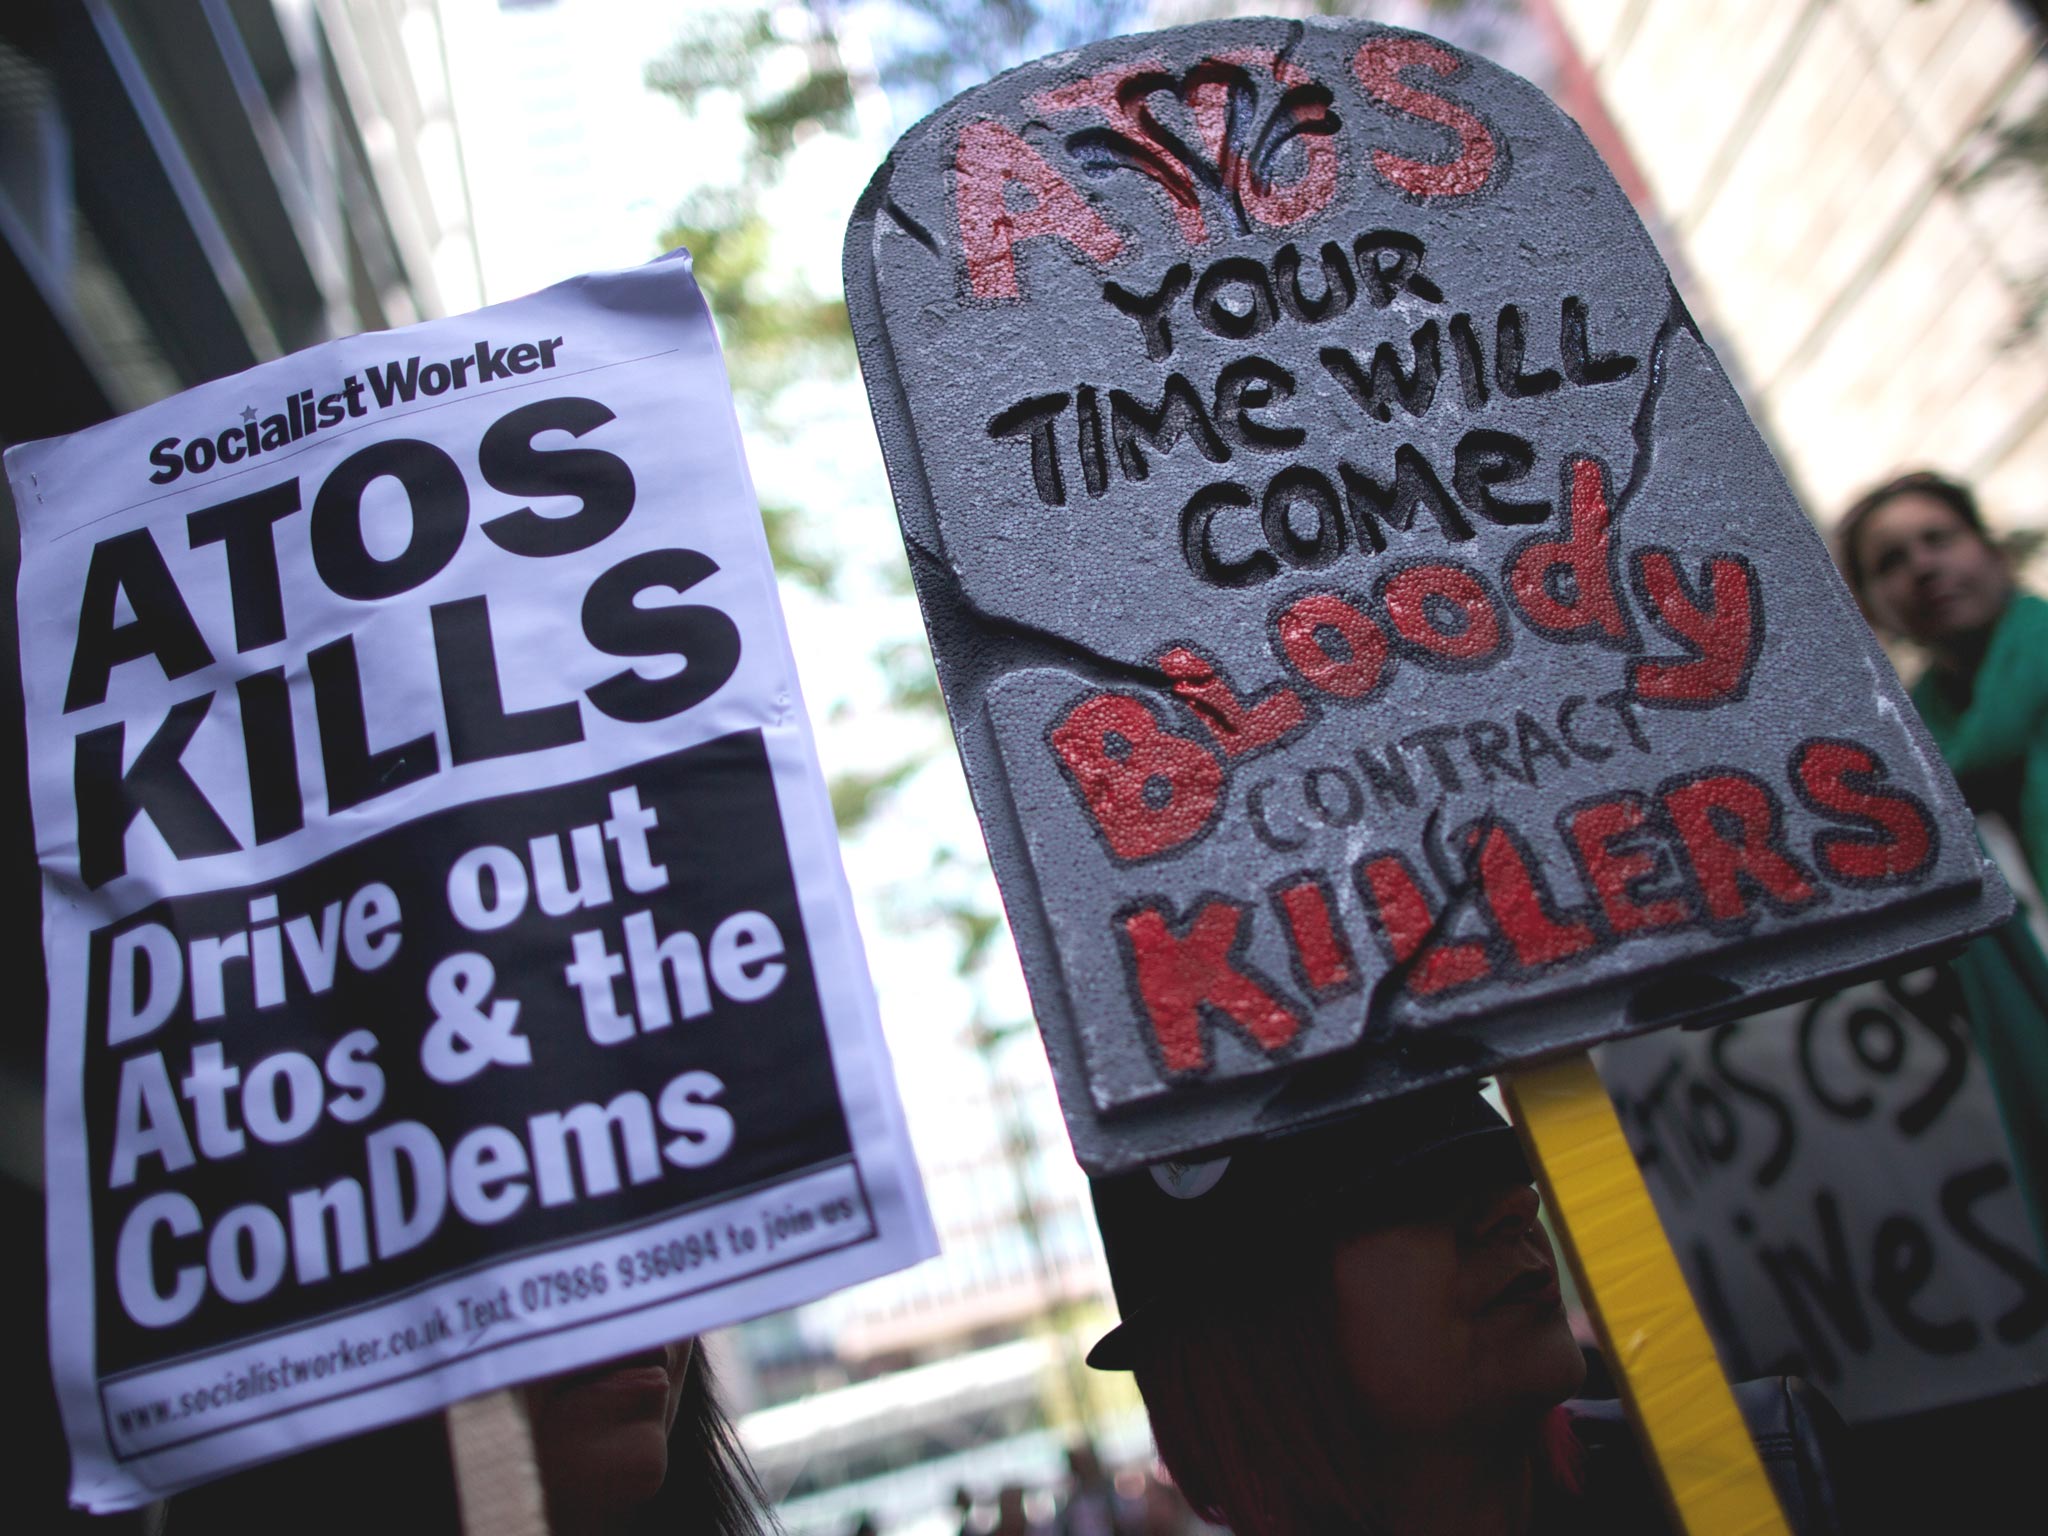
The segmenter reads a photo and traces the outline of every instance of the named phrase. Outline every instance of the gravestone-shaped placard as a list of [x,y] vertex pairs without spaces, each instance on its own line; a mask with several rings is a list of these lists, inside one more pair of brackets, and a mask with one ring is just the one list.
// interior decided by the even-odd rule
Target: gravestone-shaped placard
[[2010,909],[1975,844],[1953,784],[1624,195],[1578,129],[1531,84],[1426,37],[1354,22],[1241,21],[1113,41],[1025,66],[958,98],[906,135],[866,192],[847,236],[847,296],[938,669],[1080,1158],[1096,1172],[1302,1123],[1351,1104],[1667,1023],[1724,1015],[1981,930]]

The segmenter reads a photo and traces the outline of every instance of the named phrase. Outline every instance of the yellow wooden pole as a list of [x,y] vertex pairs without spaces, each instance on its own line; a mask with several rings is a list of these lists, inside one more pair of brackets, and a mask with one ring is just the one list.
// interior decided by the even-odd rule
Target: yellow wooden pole
[[446,1410],[445,1417],[464,1536],[548,1536],[549,1527],[531,1427],[524,1399],[519,1389],[504,1389],[455,1403]]
[[1589,1058],[1581,1054],[1500,1077],[1502,1090],[1618,1384],[1674,1516],[1688,1536],[1788,1536],[1788,1527],[1604,1087]]

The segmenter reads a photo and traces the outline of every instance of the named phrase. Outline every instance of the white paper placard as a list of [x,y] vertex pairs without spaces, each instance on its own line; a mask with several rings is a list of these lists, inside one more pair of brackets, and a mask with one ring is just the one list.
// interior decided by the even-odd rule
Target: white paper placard
[[1929,967],[1698,1032],[1664,1031],[1602,1046],[1595,1055],[1670,1237],[1732,1379],[1794,1373],[1815,1382],[1853,1425],[1996,1396],[2048,1382],[2048,1289],[1986,1072],[1973,1044],[1961,986],[1947,967]]
[[49,983],[48,1170],[52,1353],[80,1502],[107,1511],[306,1445],[805,1300],[924,1258],[936,1247],[896,1097],[716,339],[684,255],[452,319],[329,343],[5,459],[21,521],[20,640]]

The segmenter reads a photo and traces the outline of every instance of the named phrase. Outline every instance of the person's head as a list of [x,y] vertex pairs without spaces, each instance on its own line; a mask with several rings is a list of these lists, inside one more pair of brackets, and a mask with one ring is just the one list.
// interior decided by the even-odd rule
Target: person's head
[[995,1531],[1001,1536],[1012,1536],[1029,1529],[1025,1489],[1019,1484],[1010,1483],[1000,1486],[997,1494]]
[[[659,1492],[668,1474],[670,1438],[695,1352],[693,1339],[684,1339],[645,1353],[537,1381],[525,1390],[538,1458],[551,1507],[596,1516],[597,1523],[642,1507]],[[558,1523],[585,1523],[576,1519],[557,1516]]]
[[1995,625],[2013,595],[2014,581],[2009,562],[1988,536],[1973,494],[1963,485],[1928,471],[1899,476],[1862,495],[1841,517],[1834,532],[1838,563],[1868,617],[1881,632],[1916,642],[1940,654],[1967,651]]
[[1068,1443],[1065,1454],[1070,1479],[1079,1487],[1092,1487],[1106,1480],[1099,1456],[1093,1444],[1085,1438]]
[[1585,1362],[1563,1316],[1553,1255],[1536,1217],[1537,1201],[1513,1134],[1473,1090],[1461,1089],[1413,1097],[1207,1164],[1175,1165],[1097,1183],[1096,1198],[1124,1322],[1094,1350],[1091,1364],[1134,1370],[1162,1459],[1195,1509],[1244,1536],[1365,1524],[1373,1504],[1368,1470],[1429,1449],[1535,1448],[1544,1418],[1582,1383]]
[[684,1339],[647,1353],[532,1383],[526,1391],[536,1450],[553,1529],[561,1536],[582,1532],[670,1533],[687,1529],[746,1536],[764,1533],[766,1502],[717,1398],[709,1361],[694,1339]]

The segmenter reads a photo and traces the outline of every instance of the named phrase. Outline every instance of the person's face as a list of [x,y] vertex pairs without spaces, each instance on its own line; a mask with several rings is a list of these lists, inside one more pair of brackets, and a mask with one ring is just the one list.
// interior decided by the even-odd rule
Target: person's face
[[667,1472],[668,1440],[695,1341],[687,1338],[650,1352],[534,1383],[526,1389],[543,1484],[553,1519],[564,1529],[595,1528],[650,1501],[659,1490]]
[[1495,1180],[1472,1192],[1437,1217],[1363,1232],[1339,1243],[1333,1258],[1338,1343],[1343,1367],[1376,1431],[1393,1438],[1477,1436],[1529,1421],[1578,1390],[1586,1365],[1564,1315],[1552,1247],[1537,1218],[1538,1196],[1526,1183]]
[[2002,614],[2012,594],[2012,577],[2002,557],[1946,504],[1922,493],[1907,492],[1888,500],[1871,513],[1859,532],[1858,553],[1866,605],[1880,628],[1936,648],[1989,630]]

